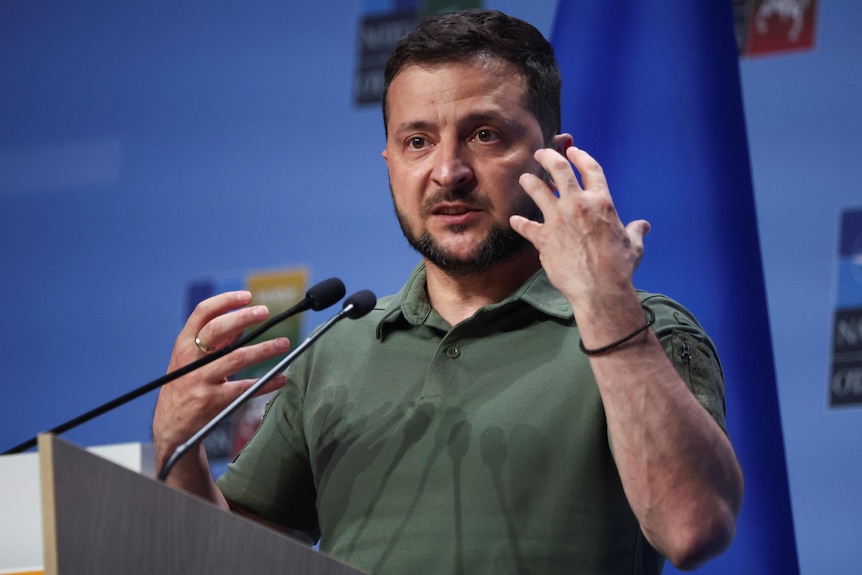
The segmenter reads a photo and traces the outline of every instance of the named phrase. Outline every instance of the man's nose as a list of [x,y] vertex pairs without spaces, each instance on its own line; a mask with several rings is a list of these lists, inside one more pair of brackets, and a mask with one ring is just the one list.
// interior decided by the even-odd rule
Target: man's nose
[[434,159],[434,166],[432,172],[432,178],[435,184],[446,189],[452,189],[462,186],[473,178],[473,173],[468,151],[458,144],[444,144],[440,143],[437,147]]

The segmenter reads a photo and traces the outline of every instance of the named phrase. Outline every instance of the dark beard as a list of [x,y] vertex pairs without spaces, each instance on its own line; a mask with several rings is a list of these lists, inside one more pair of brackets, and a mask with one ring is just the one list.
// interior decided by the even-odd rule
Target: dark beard
[[[449,257],[427,232],[417,236],[410,231],[404,218],[396,206],[395,211],[403,234],[411,247],[433,264],[453,276],[463,277],[484,272],[498,264],[505,262],[526,251],[532,244],[512,229],[495,225],[484,238],[472,257],[464,259],[456,259]],[[542,213],[530,197],[524,194],[522,202],[516,206],[515,213],[535,221],[542,221]]]

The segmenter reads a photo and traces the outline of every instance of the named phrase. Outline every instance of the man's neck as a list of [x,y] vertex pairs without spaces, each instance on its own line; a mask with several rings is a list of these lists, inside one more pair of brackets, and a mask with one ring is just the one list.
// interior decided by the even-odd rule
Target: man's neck
[[502,301],[541,268],[536,252],[528,249],[526,253],[481,272],[467,275],[452,275],[426,260],[426,288],[428,297],[432,307],[443,319],[453,326],[470,317],[481,307]]

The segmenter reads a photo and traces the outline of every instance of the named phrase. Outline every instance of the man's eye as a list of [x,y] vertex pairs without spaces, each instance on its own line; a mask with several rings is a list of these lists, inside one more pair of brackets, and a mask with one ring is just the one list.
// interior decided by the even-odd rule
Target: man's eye
[[409,139],[409,146],[414,149],[421,149],[425,147],[427,142],[424,138],[416,136]]
[[492,131],[487,129],[477,131],[475,138],[479,141],[485,143],[495,141],[499,137],[496,133]]

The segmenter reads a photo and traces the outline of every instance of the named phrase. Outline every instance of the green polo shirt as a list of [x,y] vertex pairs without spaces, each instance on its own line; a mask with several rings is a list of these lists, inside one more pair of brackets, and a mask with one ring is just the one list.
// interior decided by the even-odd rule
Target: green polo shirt
[[[288,368],[288,383],[270,404],[259,431],[218,483],[228,500],[268,520],[319,535],[321,550],[373,574],[515,573],[652,574],[661,572],[664,559],[648,545],[626,500],[612,456],[601,398],[586,357],[578,348],[579,335],[570,306],[541,270],[503,302],[481,308],[474,316],[451,328],[430,306],[425,293],[425,268],[420,264],[399,293],[380,300],[373,311],[361,319],[340,321]],[[655,330],[688,386],[720,425],[724,426],[723,381],[717,355],[695,319],[679,305],[663,296],[640,293],[641,300],[656,313]]]

